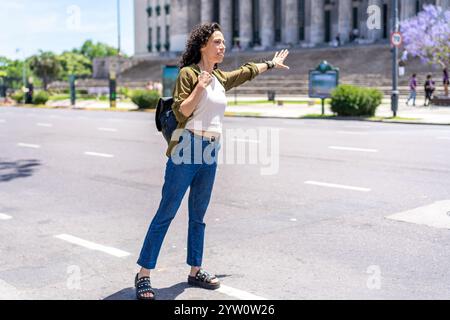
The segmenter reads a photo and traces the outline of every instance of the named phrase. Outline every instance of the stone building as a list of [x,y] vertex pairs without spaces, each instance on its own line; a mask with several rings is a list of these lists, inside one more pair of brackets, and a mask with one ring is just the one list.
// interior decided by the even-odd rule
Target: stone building
[[[228,49],[259,50],[280,47],[308,47],[339,43],[343,44],[352,41],[356,43],[371,43],[379,41],[386,41],[389,37],[392,22],[391,15],[391,0],[134,0],[135,30],[135,55],[139,57],[152,56],[183,51],[190,31],[196,25],[203,22],[217,21],[222,26]],[[400,10],[400,19],[404,20],[417,14],[425,3],[430,3],[450,8],[450,0],[399,0]]]

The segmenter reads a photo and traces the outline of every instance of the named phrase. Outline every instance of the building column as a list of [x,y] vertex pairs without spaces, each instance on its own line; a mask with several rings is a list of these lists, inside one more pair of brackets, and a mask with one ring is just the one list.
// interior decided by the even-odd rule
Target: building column
[[232,32],[232,4],[231,0],[221,0],[220,3],[220,23],[224,37],[226,42],[226,46],[230,49],[231,49],[233,45]]
[[274,47],[275,34],[274,29],[274,0],[260,0],[261,22],[261,43],[264,48]]
[[[379,12],[379,16],[377,18],[381,19],[380,20],[380,28],[378,29],[368,29],[367,32],[368,39],[374,42],[381,39],[382,38],[383,30],[382,20],[383,16],[383,0],[369,0],[368,3],[368,7],[372,6],[376,6],[378,7],[377,12]],[[373,15],[369,18],[373,19]],[[389,23],[389,18],[388,21]]]
[[188,1],[182,0],[172,0],[171,3],[171,20],[170,18],[172,28],[171,29],[170,41],[171,45],[171,51],[177,52],[181,52],[185,50],[185,46],[189,35],[191,30],[189,28],[189,19],[188,14],[185,13],[189,11]]
[[325,39],[325,23],[324,4],[324,0],[309,0],[307,3],[307,20],[309,20],[309,23],[307,27],[307,42],[312,44],[316,44],[323,43]]
[[134,0],[134,24],[135,30],[134,34],[135,46],[135,55],[143,55],[148,54],[148,48],[147,50],[148,40],[148,16],[146,11],[147,7],[147,0]]
[[353,0],[339,0],[338,9],[338,31],[341,43],[348,43],[350,38],[349,37],[352,31],[353,13]]
[[239,16],[240,45],[242,49],[246,49],[249,47],[249,43],[252,42],[252,0],[239,0],[239,10],[240,18]]
[[209,0],[201,0],[201,23],[203,23],[212,22],[213,10],[213,1]]
[[436,5],[441,7],[445,10],[446,10],[450,9],[450,0],[436,0]]
[[400,0],[400,21],[403,21],[415,16],[416,12],[416,3],[415,1],[407,0]]
[[284,29],[283,34],[285,37],[285,43],[294,45],[294,44],[298,43],[299,39],[299,35],[298,6],[298,0],[285,0],[285,22],[283,27]]

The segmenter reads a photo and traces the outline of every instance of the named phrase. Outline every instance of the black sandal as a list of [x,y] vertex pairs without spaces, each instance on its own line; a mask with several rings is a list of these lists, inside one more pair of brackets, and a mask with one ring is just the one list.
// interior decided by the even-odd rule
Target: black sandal
[[217,277],[211,275],[207,272],[202,269],[200,269],[197,273],[195,277],[191,276],[188,277],[188,284],[192,285],[193,286],[199,287],[210,290],[214,290],[219,288],[220,286],[220,282],[212,283],[212,280],[217,279]]
[[[151,285],[151,282],[149,277],[143,277],[139,279],[139,274],[136,274],[135,281],[136,294],[136,298],[139,300],[154,300],[155,298],[155,293]],[[150,293],[154,296],[150,297],[145,296],[146,293]]]

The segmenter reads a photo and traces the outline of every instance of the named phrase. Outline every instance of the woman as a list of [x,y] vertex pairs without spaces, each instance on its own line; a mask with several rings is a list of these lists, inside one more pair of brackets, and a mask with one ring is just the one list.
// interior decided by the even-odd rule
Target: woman
[[409,101],[412,100],[413,100],[413,106],[417,105],[416,104],[417,89],[417,85],[416,74],[415,75],[414,73],[410,79],[409,85],[410,87],[410,95],[408,99],[407,100],[406,105],[409,105]]
[[223,61],[226,47],[224,37],[220,27],[217,23],[207,23],[198,26],[192,31],[180,64],[181,69],[174,90],[174,102],[172,108],[179,123],[166,153],[169,158],[166,165],[165,178],[160,206],[150,226],[137,263],[141,268],[135,279],[136,295],[139,300],[154,300],[155,293],[151,286],[150,273],[155,267],[161,246],[169,225],[176,214],[186,191],[190,186],[189,199],[189,223],[188,232],[187,263],[191,268],[187,283],[191,285],[207,289],[217,289],[220,285],[219,279],[202,269],[202,262],[205,226],[203,219],[210,201],[217,165],[217,154],[220,147],[224,114],[227,103],[225,92],[246,82],[271,68],[290,69],[283,63],[289,53],[286,49],[276,53],[272,61],[261,63],[247,63],[240,68],[231,72],[223,72],[216,66]]
[[424,106],[429,106],[431,103],[432,98],[435,90],[435,83],[432,79],[432,75],[430,74],[429,74],[425,83],[424,90],[425,88],[425,101]]

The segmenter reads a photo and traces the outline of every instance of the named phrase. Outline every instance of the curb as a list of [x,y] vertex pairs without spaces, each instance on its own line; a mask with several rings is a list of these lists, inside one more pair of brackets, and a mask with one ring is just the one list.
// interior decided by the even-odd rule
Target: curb
[[40,109],[68,110],[72,110],[79,111],[77,110],[86,111],[97,111],[118,112],[142,112],[155,113],[156,109],[134,109],[112,108],[103,109],[99,108],[85,108],[69,107],[57,106],[35,105],[0,105],[0,107],[15,107],[19,108]]
[[316,117],[318,118],[305,116],[293,117],[287,117],[265,116],[259,113],[259,115],[255,113],[255,115],[243,114],[230,112],[226,112],[225,116],[230,117],[256,118],[277,119],[305,120],[324,120],[347,121],[356,121],[367,122],[388,123],[403,124],[426,125],[433,125],[450,126],[450,123],[442,123],[424,122],[420,122],[415,120],[411,121],[401,120],[385,120],[369,119],[350,117],[323,117],[325,118]]
[[[412,120],[413,121],[399,120],[384,120],[368,119],[353,117],[333,117],[333,116],[321,118],[322,117],[314,117],[304,116],[294,117],[286,116],[288,117],[276,116],[265,116],[261,113],[255,112],[242,113],[234,112],[227,112],[226,110],[225,115],[227,117],[258,118],[273,119],[309,120],[320,120],[355,121],[368,122],[387,123],[404,124],[427,125],[450,126],[450,123],[443,123],[423,122]],[[114,108],[116,109],[80,108],[50,106],[38,105],[40,106],[28,105],[0,105],[0,107],[11,107],[43,109],[56,109],[90,111],[122,112],[132,112],[155,113],[157,109],[122,109]]]

